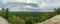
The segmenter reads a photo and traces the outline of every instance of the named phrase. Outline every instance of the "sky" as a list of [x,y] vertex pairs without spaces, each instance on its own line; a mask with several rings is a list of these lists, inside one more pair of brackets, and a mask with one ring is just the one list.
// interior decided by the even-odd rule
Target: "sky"
[[[9,11],[35,11],[33,10],[38,11],[39,8],[41,12],[42,11],[53,11],[54,8],[56,8],[60,7],[60,0],[0,0],[0,8],[4,7],[8,8],[7,7],[11,10]],[[24,5],[22,9],[20,5],[11,4],[13,5],[7,3],[13,3],[11,2],[15,3],[13,2],[19,3],[23,2],[28,4],[33,3],[37,4],[39,6],[37,7],[33,7],[29,5]],[[5,6],[6,5],[8,6]],[[14,5],[15,5],[15,6],[14,7]]]

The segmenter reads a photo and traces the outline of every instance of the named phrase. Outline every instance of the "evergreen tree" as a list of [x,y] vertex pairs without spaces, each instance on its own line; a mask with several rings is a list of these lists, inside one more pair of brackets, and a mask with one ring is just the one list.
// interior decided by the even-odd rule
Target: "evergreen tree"
[[10,9],[6,8],[6,15],[5,13],[6,17],[7,19],[9,15],[9,10]]
[[5,9],[3,7],[1,11],[1,16],[5,17]]
[[55,9],[55,13],[58,14],[60,14],[60,8],[56,8],[58,9]]
[[2,8],[1,12],[1,16],[5,17],[3,18],[8,18],[9,14],[8,16],[9,12],[9,9],[7,7],[6,9]]

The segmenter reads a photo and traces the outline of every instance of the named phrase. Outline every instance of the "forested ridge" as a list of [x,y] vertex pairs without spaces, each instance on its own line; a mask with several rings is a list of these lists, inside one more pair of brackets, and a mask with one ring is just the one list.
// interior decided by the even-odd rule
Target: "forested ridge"
[[54,12],[11,12],[10,13],[9,8],[4,9],[3,7],[1,11],[0,9],[0,16],[4,17],[7,21],[8,20],[9,23],[14,24],[33,24],[42,22],[46,20],[55,16],[56,15],[60,14],[60,9],[58,8],[59,9],[54,9]]

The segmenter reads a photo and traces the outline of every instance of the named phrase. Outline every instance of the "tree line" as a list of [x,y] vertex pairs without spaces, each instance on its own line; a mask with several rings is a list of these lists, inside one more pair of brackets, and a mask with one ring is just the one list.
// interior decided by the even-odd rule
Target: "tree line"
[[30,24],[39,23],[44,21],[55,16],[56,15],[60,14],[60,8],[56,9],[54,9],[54,12],[11,12],[10,13],[9,8],[4,9],[3,7],[1,11],[0,9],[0,15],[5,18],[5,19],[9,21],[9,23],[14,24]]

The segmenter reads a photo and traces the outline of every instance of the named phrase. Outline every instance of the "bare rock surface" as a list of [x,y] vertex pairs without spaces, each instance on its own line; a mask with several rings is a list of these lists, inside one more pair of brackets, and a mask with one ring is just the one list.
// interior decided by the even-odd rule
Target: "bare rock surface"
[[37,23],[40,24],[60,24],[60,15],[57,15],[41,23]]
[[6,18],[5,20],[4,18],[0,16],[0,24],[9,24],[7,20],[6,22]]

